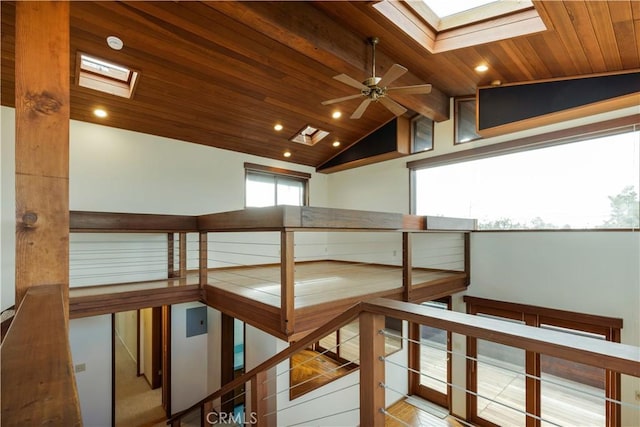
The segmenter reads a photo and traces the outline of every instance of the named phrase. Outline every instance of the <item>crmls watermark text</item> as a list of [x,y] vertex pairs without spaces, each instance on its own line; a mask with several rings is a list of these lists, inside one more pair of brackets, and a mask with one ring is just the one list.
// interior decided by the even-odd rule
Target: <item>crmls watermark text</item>
[[206,420],[209,425],[255,425],[257,422],[257,414],[253,412],[247,414],[243,413],[227,413],[210,412],[206,414]]

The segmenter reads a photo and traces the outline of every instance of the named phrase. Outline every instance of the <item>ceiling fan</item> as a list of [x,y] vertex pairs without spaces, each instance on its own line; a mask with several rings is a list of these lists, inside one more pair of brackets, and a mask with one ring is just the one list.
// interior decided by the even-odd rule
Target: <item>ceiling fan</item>
[[361,82],[345,74],[336,75],[333,78],[347,85],[361,90],[359,94],[323,101],[321,105],[329,105],[361,97],[365,98],[351,115],[350,119],[359,119],[372,101],[379,102],[397,116],[404,114],[408,110],[387,95],[396,94],[427,94],[431,92],[431,85],[429,84],[395,87],[386,87],[391,83],[406,73],[408,69],[398,64],[393,64],[389,70],[381,77],[376,77],[375,70],[375,50],[376,46],[379,42],[379,38],[372,37],[368,40],[372,47],[372,76]]

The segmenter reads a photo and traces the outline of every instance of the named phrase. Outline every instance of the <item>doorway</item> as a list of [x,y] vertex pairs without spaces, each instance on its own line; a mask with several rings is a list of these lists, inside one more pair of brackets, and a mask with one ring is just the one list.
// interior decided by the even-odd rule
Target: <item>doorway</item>
[[112,314],[113,324],[112,332],[113,346],[113,426],[130,426],[153,425],[166,420],[168,407],[168,380],[164,378],[169,375],[168,369],[163,369],[168,363],[168,359],[170,339],[168,339],[168,307],[155,307]]

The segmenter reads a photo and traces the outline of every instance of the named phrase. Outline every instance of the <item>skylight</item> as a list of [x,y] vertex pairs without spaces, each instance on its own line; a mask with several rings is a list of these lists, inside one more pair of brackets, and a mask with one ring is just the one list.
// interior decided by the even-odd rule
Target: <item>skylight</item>
[[462,1],[442,0],[422,0],[438,17],[442,18],[473,9],[491,3],[496,2],[496,0],[466,0]]
[[306,125],[293,136],[289,141],[301,143],[310,146],[314,145],[329,134],[329,132],[315,128],[309,125]]
[[138,73],[124,66],[112,63],[108,61],[88,55],[83,53],[79,53],[78,58],[79,63],[78,70],[78,85],[84,87],[127,98],[131,97],[137,81]]
[[408,0],[392,1],[378,1],[373,6],[391,22],[415,40],[431,53],[438,53],[533,33],[546,30],[544,23],[530,0]]

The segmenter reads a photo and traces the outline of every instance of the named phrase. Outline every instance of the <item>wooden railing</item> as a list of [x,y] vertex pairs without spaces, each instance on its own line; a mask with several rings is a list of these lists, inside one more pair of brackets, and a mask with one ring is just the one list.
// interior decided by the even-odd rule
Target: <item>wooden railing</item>
[[360,425],[380,426],[385,424],[384,404],[385,400],[385,362],[380,356],[384,354],[384,335],[380,333],[384,326],[384,317],[390,317],[494,342],[609,370],[636,377],[640,377],[640,352],[638,347],[579,336],[476,316],[381,298],[365,302],[361,302],[281,352],[267,360],[171,418],[166,423],[179,427],[181,418],[201,407],[203,416],[213,400],[221,397],[246,383],[251,383],[251,411],[256,414],[256,425],[266,425],[263,400],[265,396],[261,394],[260,379],[265,377],[266,372],[316,341],[358,318],[360,322]]
[[34,286],[28,290],[19,308],[0,349],[1,364],[2,426],[47,425],[74,426],[82,425],[78,396],[68,338],[68,328],[63,300],[62,285]]

